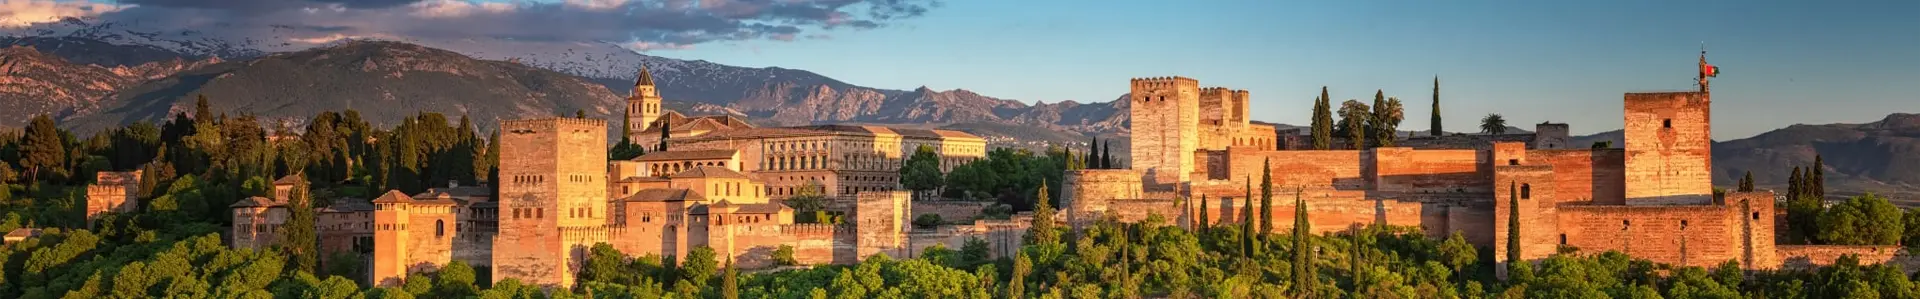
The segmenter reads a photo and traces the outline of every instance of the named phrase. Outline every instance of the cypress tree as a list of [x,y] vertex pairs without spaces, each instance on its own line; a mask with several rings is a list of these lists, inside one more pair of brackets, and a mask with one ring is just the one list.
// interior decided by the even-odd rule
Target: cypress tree
[[1816,154],[1816,158],[1812,169],[1812,173],[1809,184],[1808,193],[1812,196],[1819,199],[1824,200],[1826,193],[1824,186],[1824,162],[1821,155]]
[[1789,180],[1789,189],[1787,194],[1789,202],[1790,201],[1799,199],[1802,192],[1804,179],[1802,173],[1801,168],[1796,166],[1792,171]]
[[668,150],[668,142],[671,123],[665,121],[661,121],[661,133],[659,142],[657,146],[657,151],[663,152]]
[[1737,190],[1741,192],[1751,192],[1755,189],[1753,177],[1751,171],[1747,171],[1741,179]]
[[1269,235],[1272,229],[1271,213],[1272,185],[1272,181],[1270,172],[1270,158],[1263,160],[1260,208],[1259,216],[1261,217],[1260,222],[1260,235],[1264,245],[1264,241],[1268,241]]
[[1518,204],[1518,187],[1516,182],[1510,182],[1508,234],[1507,247],[1507,260],[1510,265],[1521,261],[1521,253],[1520,236],[1519,232],[1520,227],[1520,223],[1518,219],[1520,215]]
[[192,118],[198,123],[205,123],[213,120],[213,116],[207,100],[203,93],[196,96],[196,106],[195,113]]
[[1199,226],[1203,232],[1204,231],[1209,228],[1210,224],[1208,203],[1208,197],[1203,194],[1200,201],[1199,222],[1200,222]]
[[1058,231],[1054,228],[1054,209],[1051,205],[1048,193],[1047,184],[1043,181],[1040,185],[1036,194],[1035,207],[1033,211],[1033,218],[1030,228],[1033,231],[1028,234],[1033,241],[1032,244],[1041,245],[1046,245],[1059,244],[1061,241]]
[[722,298],[727,299],[739,299],[739,292],[737,278],[737,271],[734,266],[732,257],[729,257],[725,266],[723,274],[722,293]]
[[1311,289],[1312,283],[1312,272],[1309,246],[1307,239],[1310,233],[1310,224],[1307,217],[1305,201],[1301,196],[1304,188],[1297,188],[1296,193],[1293,234],[1293,255],[1292,268],[1295,281],[1297,296]]
[[1254,240],[1255,236],[1253,223],[1255,222],[1253,206],[1251,183],[1248,182],[1245,189],[1247,196],[1244,196],[1244,203],[1242,207],[1243,220],[1241,224],[1242,232],[1242,252],[1244,257],[1252,257],[1256,254],[1254,250]]
[[1316,100],[1312,123],[1312,136],[1314,149],[1319,150],[1325,150],[1330,149],[1330,144],[1333,133],[1333,128],[1332,111],[1330,105],[1330,98],[1328,94],[1327,87],[1323,86],[1321,94]]
[[1438,78],[1434,77],[1431,121],[1431,130],[1430,134],[1434,136],[1441,136],[1445,133],[1442,128],[1442,120],[1440,112],[1440,90]]
[[1099,146],[1097,135],[1088,143],[1089,147],[1089,152],[1082,160],[1086,168],[1091,169],[1098,169],[1098,165],[1093,161],[1099,154]]
[[291,262],[297,269],[311,273],[315,273],[317,268],[317,236],[315,230],[315,214],[309,194],[309,185],[304,174],[296,174],[297,181],[288,194],[289,219],[280,226],[281,234],[280,246],[291,258]]
[[1025,277],[1030,274],[1032,266],[1031,260],[1025,250],[1020,250],[1016,253],[1011,274],[1011,280],[1007,287],[1007,298],[1025,298],[1024,285]]

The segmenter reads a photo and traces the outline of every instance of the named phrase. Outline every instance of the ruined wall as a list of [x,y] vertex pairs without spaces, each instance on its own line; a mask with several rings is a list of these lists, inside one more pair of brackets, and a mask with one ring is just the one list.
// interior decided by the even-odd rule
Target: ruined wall
[[1526,155],[1532,165],[1550,165],[1555,173],[1557,197],[1552,199],[1557,202],[1588,202],[1599,205],[1613,205],[1624,204],[1624,152],[1618,149],[1568,149],[1564,150],[1529,150]]
[[962,250],[968,240],[976,238],[985,241],[991,258],[1013,257],[1021,247],[1026,233],[1030,227],[1030,217],[1028,221],[1004,220],[983,220],[972,225],[961,225],[943,226],[932,229],[916,230],[906,235],[910,241],[903,258],[912,258],[921,256],[928,248],[937,245],[956,251]]
[[1842,255],[1855,255],[1859,260],[1861,265],[1905,262],[1900,258],[1904,255],[1901,245],[1782,245],[1776,249],[1775,254],[1782,258],[1778,269],[1789,270],[1811,270],[1816,267],[1829,266],[1834,264]]
[[1151,182],[1159,184],[1173,184],[1185,181],[1194,167],[1191,163],[1194,151],[1199,147],[1199,130],[1198,81],[1180,77],[1134,78],[1130,84],[1131,96],[1130,122],[1131,140],[1131,168],[1145,171],[1151,178]]
[[1628,204],[1700,204],[1709,202],[1712,191],[1711,174],[1710,95],[1702,92],[1668,92],[1664,93],[1629,93],[1625,95],[1624,132],[1625,146],[1626,196]]
[[1474,150],[1416,150],[1409,148],[1396,147],[1374,149],[1376,167],[1376,190],[1384,192],[1439,193],[1490,193],[1491,173],[1485,166],[1489,165],[1491,157]]

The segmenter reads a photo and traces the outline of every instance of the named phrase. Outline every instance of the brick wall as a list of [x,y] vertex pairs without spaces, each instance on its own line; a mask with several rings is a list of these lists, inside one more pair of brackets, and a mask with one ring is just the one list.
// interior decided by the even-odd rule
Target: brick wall
[[921,215],[933,214],[939,215],[942,220],[948,222],[969,222],[980,216],[985,208],[995,204],[991,202],[959,201],[915,201],[910,203],[913,214],[911,219],[916,219]]
[[1666,93],[1626,93],[1624,120],[1626,196],[1628,204],[1701,204],[1711,200],[1711,174],[1710,95],[1700,92],[1670,92]]
[[1443,193],[1490,193],[1490,173],[1483,165],[1489,165],[1491,158],[1475,150],[1416,150],[1409,148],[1375,148],[1376,190],[1386,192]]
[[1888,263],[1903,264],[1910,267],[1912,258],[1906,256],[1900,245],[1784,245],[1777,247],[1775,254],[1781,258],[1780,268],[1790,270],[1807,270],[1820,266],[1830,266],[1843,255],[1855,255],[1862,265]]
[[1193,154],[1199,145],[1199,89],[1197,80],[1178,77],[1134,79],[1131,84],[1130,130],[1132,134],[1130,155],[1132,168],[1147,172],[1153,183],[1172,184],[1185,181],[1193,168],[1192,161]]
[[1064,173],[1059,211],[1063,211],[1067,222],[1076,227],[1092,222],[1100,214],[1110,210],[1108,203],[1116,199],[1136,199],[1142,197],[1142,172],[1125,169],[1090,169],[1069,171]]
[[1732,260],[1745,260],[1745,252],[1741,241],[1743,224],[1740,220],[1740,207],[1714,205],[1692,206],[1591,206],[1573,205],[1560,207],[1561,234],[1565,236],[1566,244],[1588,252],[1615,250],[1659,263],[1694,266],[1712,266]]
[[1550,165],[1555,173],[1555,193],[1561,196],[1551,199],[1557,202],[1590,202],[1594,204],[1624,204],[1624,152],[1617,149],[1569,149],[1565,150],[1533,150],[1526,153],[1529,163],[1535,165]]

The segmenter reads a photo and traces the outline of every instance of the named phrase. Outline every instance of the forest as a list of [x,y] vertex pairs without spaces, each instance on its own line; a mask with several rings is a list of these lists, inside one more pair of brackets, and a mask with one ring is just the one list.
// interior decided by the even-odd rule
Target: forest
[[[1108,218],[1077,232],[1050,221],[1035,221],[1024,246],[1013,257],[993,257],[985,240],[972,240],[960,248],[931,248],[910,259],[875,255],[853,265],[791,265],[770,269],[737,269],[710,249],[698,248],[683,257],[630,256],[604,245],[593,247],[574,287],[553,289],[489,277],[490,270],[455,262],[432,272],[412,274],[401,286],[375,287],[365,282],[364,257],[356,253],[321,254],[315,246],[312,209],[393,189],[413,194],[449,181],[471,184],[492,181],[499,146],[467,120],[427,112],[385,129],[368,123],[354,111],[320,113],[301,127],[278,126],[249,115],[227,116],[201,102],[189,115],[185,110],[161,124],[137,123],[83,137],[61,129],[50,116],[35,117],[23,131],[0,133],[0,230],[41,229],[43,234],[0,247],[0,298],[925,298],[1918,298],[1920,289],[1899,266],[1862,264],[1851,256],[1818,270],[1744,271],[1732,260],[1711,268],[1667,266],[1619,253],[1577,254],[1570,250],[1533,263],[1515,263],[1508,280],[1494,278],[1492,249],[1472,246],[1461,235],[1427,236],[1415,228],[1379,226],[1327,234],[1310,234],[1305,224],[1280,232],[1262,219],[1238,219],[1232,224],[1186,230],[1159,216],[1133,224]],[[1045,220],[1055,213],[1060,170],[1116,166],[1105,156],[1058,149],[1040,153],[1001,149],[945,174],[918,171],[912,187],[943,190],[948,198],[997,201]],[[1920,237],[1920,211],[1899,209],[1878,196],[1860,196],[1821,206],[1825,191],[1812,179],[1796,178],[1789,218],[1809,224],[1786,237],[1811,244],[1916,244]],[[272,196],[271,180],[291,175],[304,179],[286,199],[295,210],[276,243],[265,250],[230,249],[220,235],[231,220],[229,205],[247,196]],[[142,170],[136,211],[106,215],[89,224],[85,216],[86,188],[96,172]],[[620,142],[618,156],[634,156],[646,148]],[[1261,202],[1294,199],[1264,191]]]

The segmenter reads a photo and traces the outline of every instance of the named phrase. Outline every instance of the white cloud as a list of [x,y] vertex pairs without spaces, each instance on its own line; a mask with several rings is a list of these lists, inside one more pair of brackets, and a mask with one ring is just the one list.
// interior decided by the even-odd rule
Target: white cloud
[[68,17],[90,17],[122,9],[115,5],[82,1],[73,2],[65,1],[39,0],[0,0],[0,27],[23,27],[38,23],[46,23],[55,22]]

